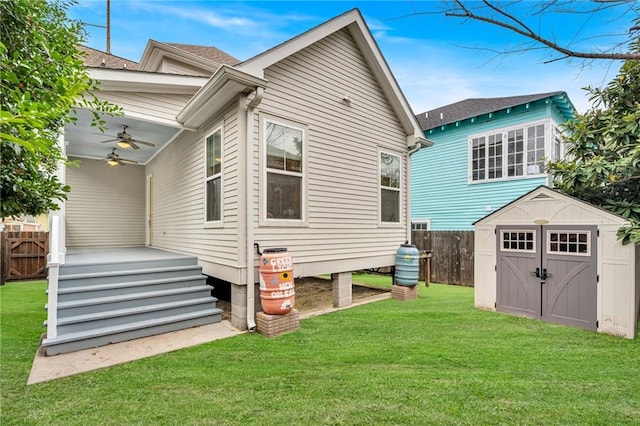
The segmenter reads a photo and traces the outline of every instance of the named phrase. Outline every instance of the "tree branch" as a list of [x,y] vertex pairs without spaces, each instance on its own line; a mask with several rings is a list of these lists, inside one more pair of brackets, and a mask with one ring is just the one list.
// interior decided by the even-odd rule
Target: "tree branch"
[[[455,0],[458,10],[453,9],[452,11],[445,12],[445,16],[469,19],[487,23],[510,30],[527,38],[543,45],[557,52],[562,53],[565,57],[572,57],[586,59],[608,59],[621,60],[640,59],[640,52],[610,53],[586,52],[569,49],[558,44],[538,34],[526,25],[523,21],[487,0],[483,0],[484,5],[506,19],[502,20],[476,14],[464,4],[463,0]],[[625,1],[615,0],[609,1],[605,0],[599,0],[603,3],[620,3]],[[634,31],[640,26],[635,26],[629,31]]]

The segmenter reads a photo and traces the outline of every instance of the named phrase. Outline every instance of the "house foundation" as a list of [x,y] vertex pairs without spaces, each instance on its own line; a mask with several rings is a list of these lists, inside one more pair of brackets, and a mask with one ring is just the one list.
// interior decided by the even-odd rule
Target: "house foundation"
[[335,273],[331,274],[333,288],[332,292],[333,296],[333,307],[338,308],[349,306],[352,304],[352,272],[342,272],[340,273]]
[[300,320],[299,312],[295,309],[293,309],[286,314],[278,315],[273,315],[262,312],[258,312],[256,315],[256,319],[257,331],[261,334],[267,337],[275,337],[282,334],[299,330]]
[[405,301],[417,298],[418,296],[418,285],[408,286],[392,285],[392,297],[398,300]]
[[[231,283],[231,314],[230,323],[236,328],[240,330],[245,330],[248,328],[247,317],[247,286]],[[254,284],[255,287],[254,292],[254,304],[255,308],[254,312],[258,312],[262,310],[260,300],[259,284]]]

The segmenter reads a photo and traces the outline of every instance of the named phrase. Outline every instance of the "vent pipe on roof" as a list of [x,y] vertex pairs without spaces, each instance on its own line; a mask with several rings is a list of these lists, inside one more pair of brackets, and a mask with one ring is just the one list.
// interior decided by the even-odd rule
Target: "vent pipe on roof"
[[444,115],[441,111],[440,116],[440,120],[444,120]]

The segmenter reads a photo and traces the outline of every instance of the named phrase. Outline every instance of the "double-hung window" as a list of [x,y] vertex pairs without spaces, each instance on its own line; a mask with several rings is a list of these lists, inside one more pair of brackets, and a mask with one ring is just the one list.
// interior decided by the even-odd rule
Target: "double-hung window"
[[537,176],[544,174],[545,170],[545,158],[557,158],[559,154],[556,141],[547,141],[551,136],[547,123],[538,123],[530,125],[499,130],[484,134],[473,135],[469,137],[469,182],[484,182],[498,179]]
[[265,135],[266,165],[266,220],[275,219],[293,220],[300,221],[304,220],[304,181],[305,177],[304,162],[304,145],[305,131],[301,128],[265,119],[264,131]]
[[401,177],[401,156],[385,152],[380,152],[380,219],[381,223],[400,223]]
[[211,134],[207,136],[205,140],[206,158],[205,195],[206,200],[205,209],[205,219],[208,223],[221,221],[222,207],[222,129],[220,127]]

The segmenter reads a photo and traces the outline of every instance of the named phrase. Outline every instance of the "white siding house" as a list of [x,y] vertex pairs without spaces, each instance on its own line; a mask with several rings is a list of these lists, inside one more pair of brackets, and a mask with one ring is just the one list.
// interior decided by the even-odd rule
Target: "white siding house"
[[[295,277],[324,273],[341,274],[343,284],[354,270],[394,265],[396,248],[409,239],[409,154],[429,144],[359,11],[354,9],[242,63],[213,48],[203,48],[150,41],[137,70],[91,68],[92,75],[103,83],[97,95],[124,107],[124,118],[107,118],[111,137],[123,128],[138,140],[154,142],[154,147],[143,146],[138,150],[117,150],[120,155],[137,163],[111,169],[102,161],[113,146],[100,143],[109,136],[91,136],[87,115],[81,112],[78,126],[66,128],[67,152],[80,160],[80,167],[66,174],[72,189],[66,208],[53,215],[66,216],[66,229],[61,229],[62,242],[57,245],[63,262],[66,247],[93,245],[141,245],[196,257],[205,274],[232,283],[232,324],[239,328],[254,328],[258,248],[286,247],[293,260]],[[92,189],[103,194],[98,199]]]

